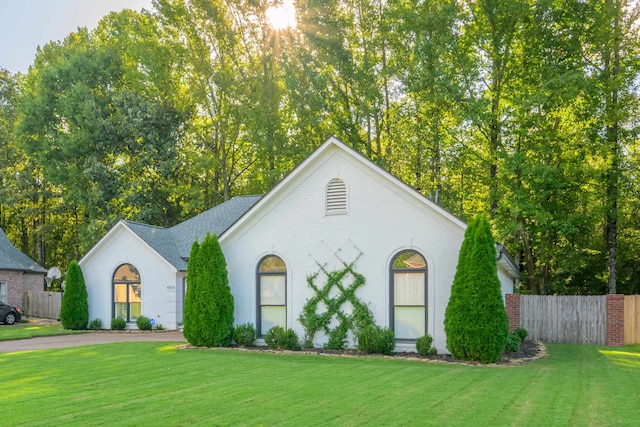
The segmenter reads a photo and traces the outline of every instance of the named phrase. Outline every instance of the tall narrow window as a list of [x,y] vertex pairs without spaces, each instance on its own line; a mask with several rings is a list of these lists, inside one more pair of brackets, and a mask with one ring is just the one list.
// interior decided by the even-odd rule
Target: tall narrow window
[[413,340],[425,334],[427,321],[426,314],[427,267],[424,257],[416,251],[411,250],[399,253],[394,259],[391,266],[390,290],[391,312],[391,324],[397,339]]
[[333,178],[328,184],[326,188],[326,214],[330,215],[347,214],[347,189],[344,181],[338,178]]
[[6,304],[8,303],[8,286],[6,282],[0,282],[0,302],[2,302]]
[[134,322],[141,314],[141,297],[142,287],[139,273],[135,266],[128,264],[123,264],[115,271],[113,279],[113,317],[120,317],[124,319],[128,322]]
[[261,337],[271,328],[275,326],[279,326],[286,327],[286,266],[282,259],[276,256],[271,255],[264,258],[259,265],[257,273],[257,299],[258,303],[257,324],[258,331]]

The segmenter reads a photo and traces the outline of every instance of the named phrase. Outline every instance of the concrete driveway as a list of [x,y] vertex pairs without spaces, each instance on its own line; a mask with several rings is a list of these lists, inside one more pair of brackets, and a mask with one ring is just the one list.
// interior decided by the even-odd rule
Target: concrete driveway
[[152,332],[130,331],[97,331],[84,334],[39,337],[19,340],[0,341],[0,353],[5,353],[38,350],[56,348],[62,348],[121,342],[153,341],[186,342],[181,331],[156,331]]

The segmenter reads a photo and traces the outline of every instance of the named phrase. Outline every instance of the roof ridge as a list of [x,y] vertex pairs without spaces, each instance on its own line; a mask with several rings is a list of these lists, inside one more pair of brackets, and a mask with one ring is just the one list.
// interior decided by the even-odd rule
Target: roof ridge
[[168,230],[168,228],[166,227],[158,226],[144,223],[136,221],[129,220],[125,219],[120,220],[128,224],[130,224],[139,225],[152,228],[156,228],[159,229]]

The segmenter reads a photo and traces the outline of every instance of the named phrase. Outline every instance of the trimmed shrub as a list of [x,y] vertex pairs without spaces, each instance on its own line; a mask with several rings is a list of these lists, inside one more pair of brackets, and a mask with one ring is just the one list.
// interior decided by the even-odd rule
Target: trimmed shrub
[[101,319],[98,318],[92,319],[89,324],[89,329],[92,330],[101,330],[102,328],[102,323]]
[[188,263],[187,272],[187,294],[185,302],[184,336],[191,345],[211,347],[228,346],[231,342],[233,333],[234,309],[234,300],[229,286],[225,259],[216,236],[207,234],[200,245],[194,242]]
[[512,353],[517,352],[520,350],[521,342],[520,336],[514,333],[511,333],[507,338],[505,346],[505,352],[508,353]]
[[157,324],[156,326],[156,330],[160,331],[165,329],[162,324]]
[[253,324],[249,323],[245,323],[237,326],[234,330],[234,340],[237,345],[247,347],[252,347],[257,337],[255,328]]
[[383,328],[375,324],[364,327],[357,333],[357,339],[358,343],[357,348],[361,351],[372,354],[383,354],[388,355],[392,353],[395,347],[395,334],[393,330],[389,328]]
[[343,321],[334,329],[330,330],[328,340],[324,347],[326,349],[337,350],[341,350],[347,348],[347,336],[349,328],[349,324],[348,321]]
[[293,329],[286,329],[280,326],[274,326],[268,330],[264,337],[265,342],[270,349],[279,350],[292,350],[296,351],[301,349],[297,335]]
[[416,348],[419,354],[423,357],[425,357],[437,354],[437,349],[432,346],[433,339],[430,334],[426,334],[416,339]]
[[60,315],[61,323],[64,329],[79,330],[86,329],[89,321],[88,295],[82,271],[80,267],[76,261],[72,261],[69,267],[65,281],[66,284],[60,311]]
[[517,335],[520,339],[521,342],[525,340],[528,335],[528,331],[526,329],[522,328],[516,328],[513,332],[513,334]]
[[126,326],[126,322],[124,318],[120,317],[116,317],[111,320],[110,328],[113,330],[124,330]]
[[501,286],[497,273],[495,241],[491,232],[489,222],[485,216],[477,216],[467,227],[462,245],[449,301],[445,313],[444,325],[447,337],[447,347],[456,359],[479,361],[483,363],[498,362],[505,346],[509,331],[508,319],[501,292]]
[[145,316],[139,316],[136,320],[136,324],[139,330],[148,330],[146,331],[152,330],[152,326],[149,318]]

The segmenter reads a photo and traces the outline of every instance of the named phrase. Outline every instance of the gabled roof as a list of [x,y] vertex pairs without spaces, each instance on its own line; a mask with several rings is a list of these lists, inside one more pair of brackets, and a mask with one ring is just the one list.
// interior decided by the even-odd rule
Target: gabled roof
[[195,239],[201,241],[208,232],[215,235],[220,236],[262,198],[262,195],[252,195],[248,196],[241,196],[235,197],[230,200],[204,212],[171,228],[170,230],[179,252],[184,258],[188,257],[193,243]]
[[225,232],[221,239],[222,240],[233,234],[234,230],[242,226],[243,222],[252,217],[253,213],[259,210],[265,205],[269,203],[280,191],[292,184],[295,180],[305,172],[309,166],[315,163],[327,153],[338,151],[347,154],[349,158],[355,160],[365,168],[388,182],[409,197],[414,199],[431,209],[438,215],[446,221],[463,231],[466,230],[467,224],[461,219],[426,197],[406,183],[385,170],[363,155],[347,145],[336,137],[332,136],[319,146],[315,151],[296,167],[281,181],[263,197],[243,216]]
[[13,246],[4,232],[0,227],[0,270],[6,270],[21,271],[27,273],[33,273],[46,274],[47,270],[42,267],[26,255]]
[[130,221],[122,221],[126,226],[173,266],[179,270],[185,271],[187,266],[187,260],[193,243],[196,239],[201,241],[207,233],[215,234],[219,236],[223,233],[257,202],[262,196],[257,194],[250,196],[238,196],[177,225],[170,228],[157,227]]

